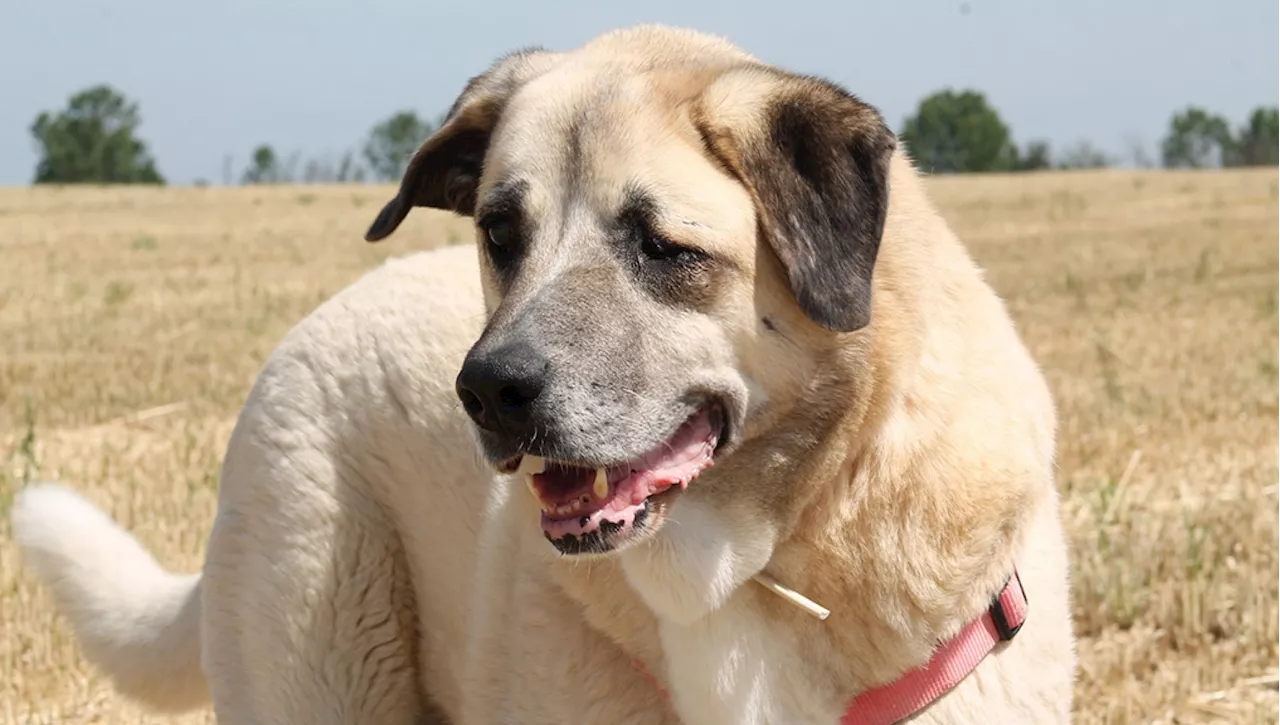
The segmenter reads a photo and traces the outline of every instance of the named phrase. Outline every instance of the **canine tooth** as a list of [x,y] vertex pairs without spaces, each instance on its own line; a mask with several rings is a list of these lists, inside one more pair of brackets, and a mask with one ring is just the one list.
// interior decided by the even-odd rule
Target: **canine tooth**
[[535,499],[540,498],[538,490],[534,484],[533,480],[531,475],[527,475],[523,477],[523,478],[529,491],[534,495]]
[[593,488],[593,493],[596,499],[605,499],[608,495],[609,489],[609,485],[606,472],[604,468],[598,468],[596,472],[595,480]]
[[529,476],[544,473],[546,469],[546,462],[543,457],[532,455],[524,455],[518,468],[519,473]]

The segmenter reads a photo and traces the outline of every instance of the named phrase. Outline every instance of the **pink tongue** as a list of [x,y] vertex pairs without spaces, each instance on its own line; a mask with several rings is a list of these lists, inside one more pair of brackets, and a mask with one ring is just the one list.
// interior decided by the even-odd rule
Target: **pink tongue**
[[[715,446],[712,427],[706,415],[699,415],[686,422],[669,440],[630,462],[606,468],[606,473],[610,488],[611,496],[630,500],[626,502],[634,505],[674,484],[685,484],[707,466]],[[547,470],[532,477],[542,503],[558,506],[580,499],[591,492],[595,481],[595,470],[549,462]]]
[[[708,416],[704,413],[689,420],[666,442],[658,446],[623,468],[632,473],[650,476],[653,481],[672,483],[686,483],[709,464],[716,445],[715,434]],[[614,481],[614,470],[609,470],[610,481]]]
[[707,416],[701,415],[685,423],[670,440],[632,461],[605,469],[609,492],[602,498],[595,495],[596,470],[549,462],[546,472],[530,477],[543,507],[542,524],[545,532],[555,540],[567,535],[581,536],[596,530],[605,522],[626,528],[633,524],[646,499],[675,485],[685,486],[704,469],[710,466],[717,441],[715,432]]

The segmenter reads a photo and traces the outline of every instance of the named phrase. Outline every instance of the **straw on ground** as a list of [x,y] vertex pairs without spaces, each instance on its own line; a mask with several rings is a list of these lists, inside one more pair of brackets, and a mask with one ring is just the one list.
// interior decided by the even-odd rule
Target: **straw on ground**
[[[1050,380],[1060,411],[1058,467],[1073,558],[1074,612],[1080,643],[1078,723],[1276,722],[1277,604],[1277,173],[1271,169],[1225,173],[1097,172],[936,179],[930,182],[942,209],[988,270]],[[286,328],[386,255],[471,239],[465,221],[427,212],[412,217],[392,241],[368,246],[361,234],[391,189],[335,186],[305,188],[0,190],[0,514],[26,479],[57,477],[82,490],[134,532],[166,566],[187,570],[198,568],[215,506],[218,468],[231,425],[258,368]],[[0,723],[165,723],[124,701],[80,658],[65,622],[51,611],[49,597],[22,572],[5,522],[0,524]],[[176,722],[209,722],[206,712]]]

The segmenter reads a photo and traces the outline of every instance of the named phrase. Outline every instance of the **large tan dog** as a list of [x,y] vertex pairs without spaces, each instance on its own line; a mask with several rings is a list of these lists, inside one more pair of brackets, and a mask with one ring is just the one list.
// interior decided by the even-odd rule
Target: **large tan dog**
[[[876,111],[832,83],[771,68],[721,40],[687,31],[643,26],[604,35],[572,52],[526,51],[506,56],[467,86],[443,125],[414,156],[397,195],[369,229],[371,241],[390,235],[414,206],[444,208],[476,219],[478,248],[454,248],[392,261],[333,298],[287,335],[258,378],[227,448],[217,518],[202,576],[170,576],[97,509],[55,484],[24,491],[13,512],[18,541],[76,627],[85,652],[128,694],[174,710],[212,699],[222,723],[660,723],[879,723],[866,693],[916,675],[943,682],[926,664],[965,631],[1000,635],[973,671],[903,711],[921,723],[1051,723],[1069,720],[1074,662],[1065,551],[1053,478],[1055,412],[1044,382],[998,298],[930,202],[911,164]],[[1008,620],[992,602],[1008,581],[1021,582],[1031,606],[1020,632]],[[753,580],[761,574],[831,611],[823,620]]]

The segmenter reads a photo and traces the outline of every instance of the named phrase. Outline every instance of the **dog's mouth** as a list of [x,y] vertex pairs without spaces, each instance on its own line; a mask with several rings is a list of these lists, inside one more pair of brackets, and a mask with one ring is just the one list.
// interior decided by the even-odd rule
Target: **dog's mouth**
[[718,404],[699,409],[668,438],[636,458],[607,466],[594,468],[530,455],[508,462],[525,481],[541,508],[541,525],[546,537],[564,553],[580,553],[590,550],[604,551],[615,548],[609,540],[638,528],[650,513],[654,499],[683,490],[702,472],[712,466],[725,426],[724,412]]

